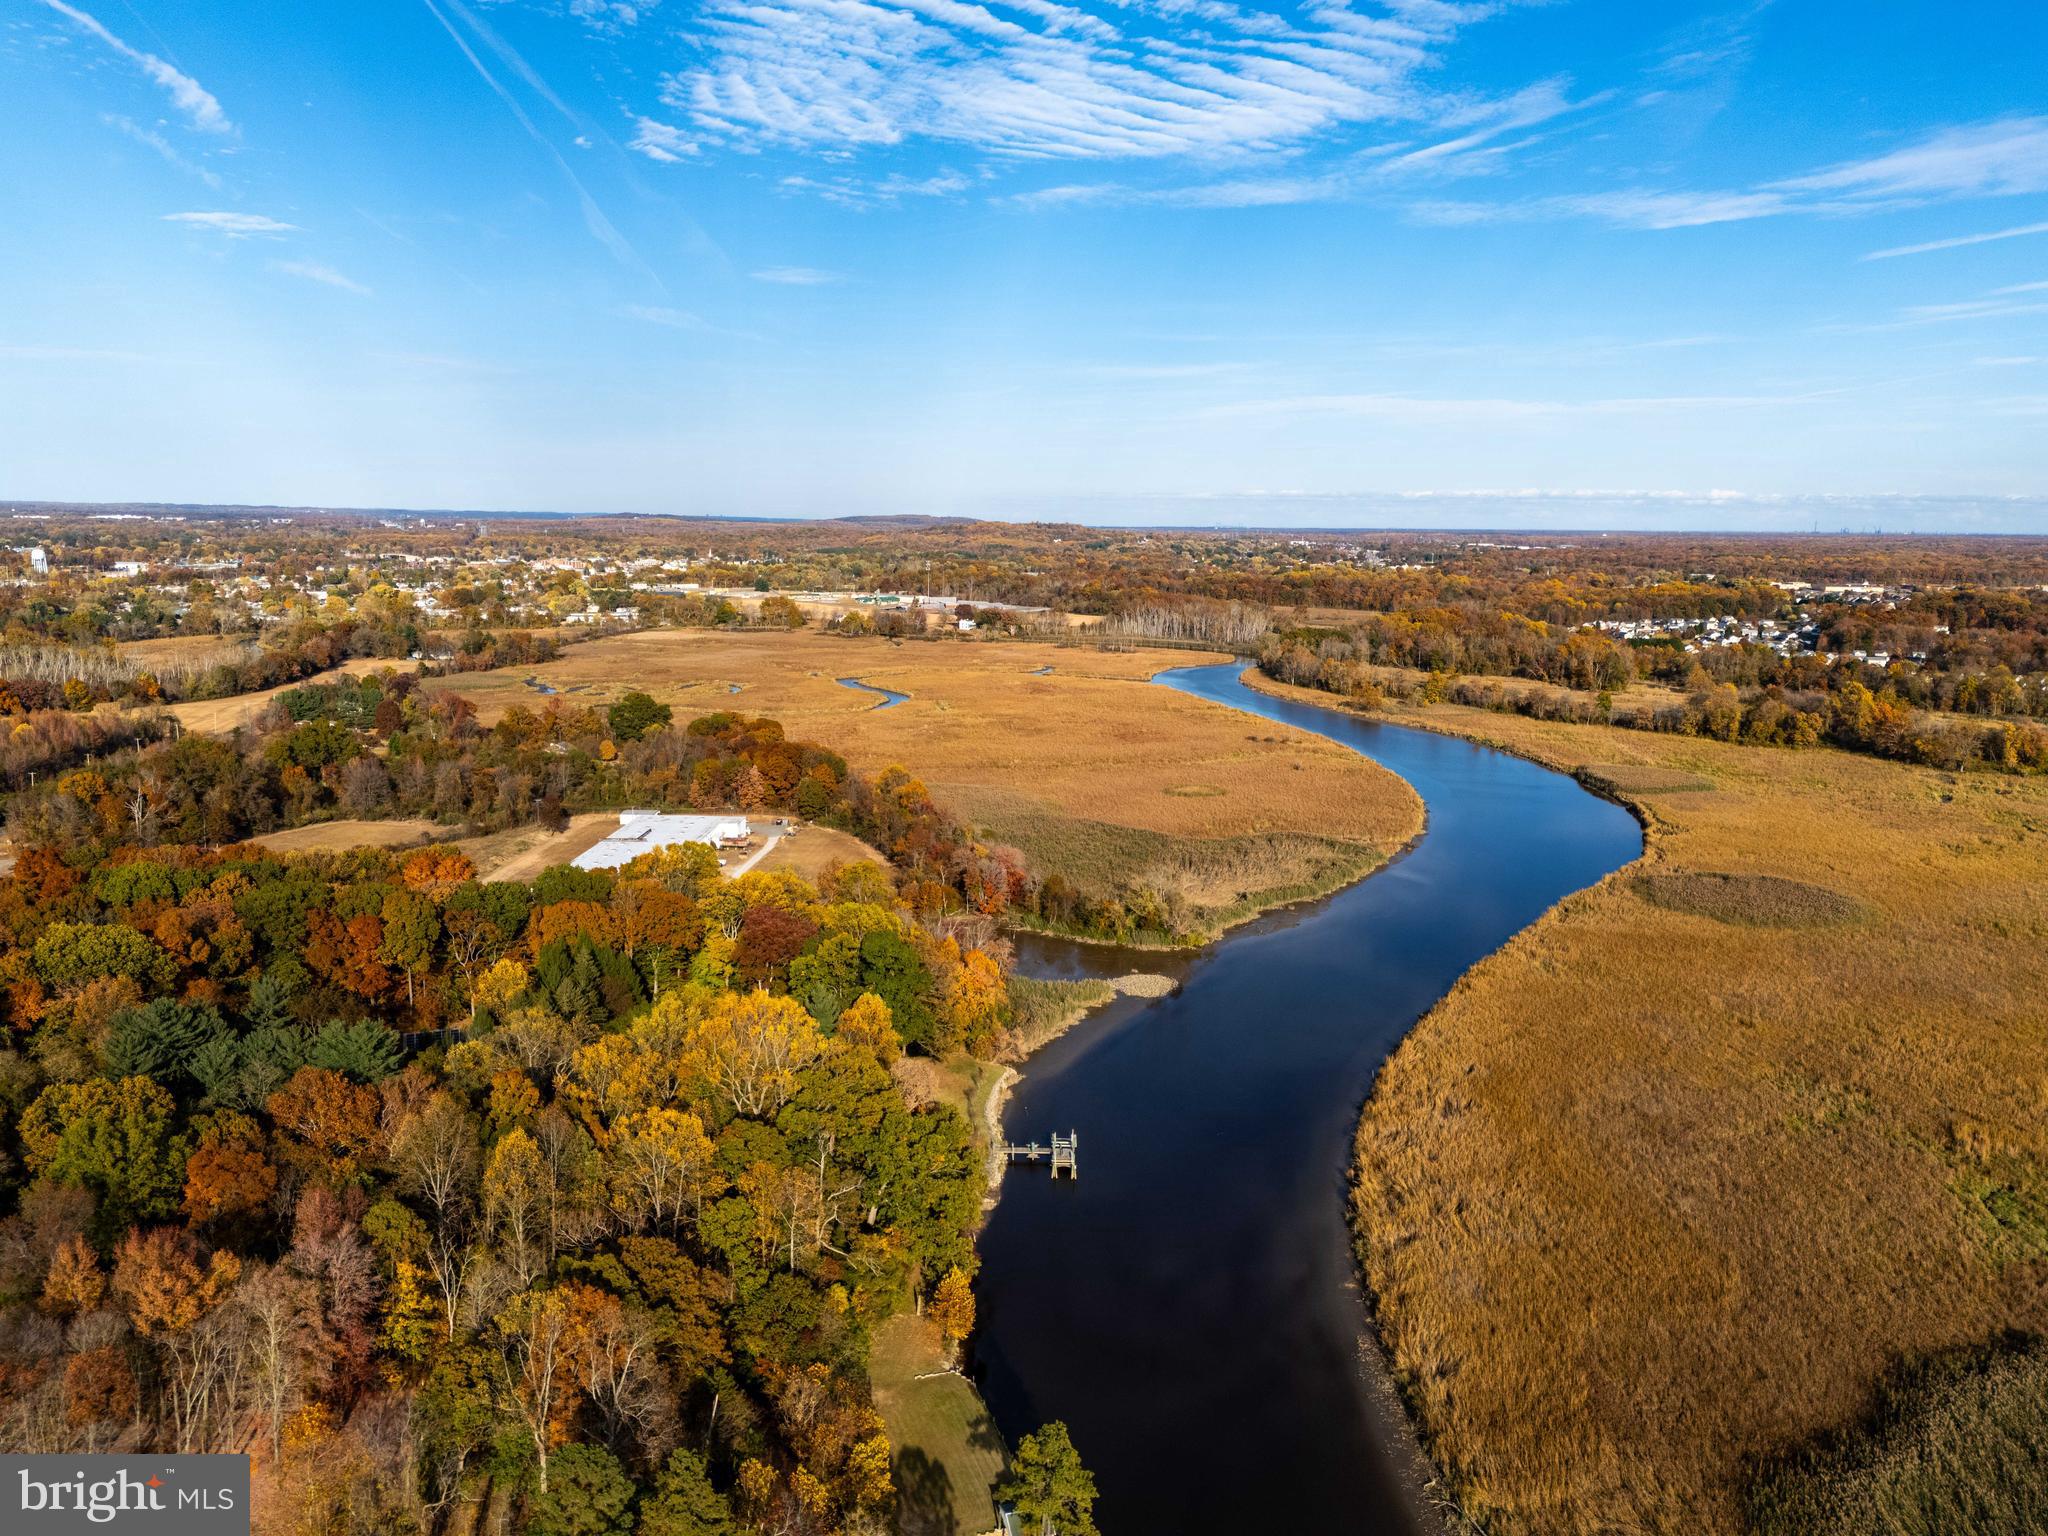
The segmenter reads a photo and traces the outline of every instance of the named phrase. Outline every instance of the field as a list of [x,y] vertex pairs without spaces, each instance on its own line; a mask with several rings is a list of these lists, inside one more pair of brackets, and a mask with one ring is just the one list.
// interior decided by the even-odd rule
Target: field
[[898,1314],[875,1328],[871,1350],[871,1374],[876,1408],[884,1420],[895,1455],[893,1470],[900,1499],[896,1530],[903,1536],[981,1536],[996,1529],[997,1519],[991,1491],[1004,1466],[1001,1439],[977,1393],[963,1377],[946,1371],[935,1330],[920,1318]]
[[1860,1422],[1895,1364],[2048,1326],[2048,797],[2043,781],[1923,770],[1840,753],[1750,748],[1447,708],[1393,713],[1626,786],[1652,827],[1647,860],[1572,898],[1478,968],[1414,1031],[1381,1074],[1359,1129],[1355,1206],[1364,1262],[1398,1372],[1450,1482],[1489,1531],[1738,1530],[1754,1463]]
[[222,661],[237,661],[251,651],[253,643],[249,638],[225,638],[218,635],[195,635],[117,642],[114,649],[122,660],[144,668],[184,668],[201,667]]
[[217,734],[230,732],[257,719],[272,700],[293,688],[391,669],[408,672],[414,664],[382,658],[355,658],[328,670],[279,687],[216,699],[188,701],[166,706],[167,712],[174,716],[186,730]]
[[306,825],[254,837],[249,841],[276,852],[336,851],[359,847],[399,848],[447,840],[450,829],[422,819],[360,820],[342,819]]
[[869,861],[886,864],[886,860],[875,850],[855,837],[828,827],[806,826],[797,834],[781,838],[752,868],[758,872],[789,872],[814,882],[830,865]]
[[[794,734],[832,746],[869,771],[900,763],[922,778],[940,802],[997,841],[1018,846],[1041,868],[1099,894],[1131,881],[1179,894],[1202,925],[1214,928],[1279,899],[1330,888],[1362,873],[1408,839],[1419,825],[1419,803],[1400,781],[1340,747],[1147,685],[1154,672],[1202,659],[1187,651],[1109,652],[1036,643],[892,643],[803,632],[779,634],[678,630],[644,632],[581,644],[551,664],[433,680],[425,686],[465,694],[489,723],[517,704],[538,709],[547,699],[528,679],[556,689],[567,702],[601,704],[639,687],[672,705],[680,719],[725,708],[774,716]],[[874,695],[840,685],[851,676],[910,695],[900,705],[877,709]]]

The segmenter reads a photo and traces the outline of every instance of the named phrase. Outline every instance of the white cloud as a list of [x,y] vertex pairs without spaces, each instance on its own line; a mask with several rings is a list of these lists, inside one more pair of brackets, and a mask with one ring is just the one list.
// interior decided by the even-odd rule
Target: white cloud
[[619,312],[625,317],[673,329],[699,331],[714,329],[707,322],[693,313],[670,307],[633,305],[622,308]]
[[569,10],[594,28],[609,32],[615,32],[635,25],[658,6],[661,0],[636,0],[632,3],[625,3],[621,0],[571,0]]
[[958,172],[948,170],[924,177],[912,177],[896,174],[874,180],[845,176],[822,179],[799,175],[784,176],[777,185],[788,191],[808,192],[850,208],[865,209],[896,203],[905,198],[952,197],[974,186],[974,180]]
[[[2018,195],[2048,190],[2048,117],[2018,117],[1941,129],[1895,151],[1743,190],[1633,189],[1553,196],[1506,203],[1427,201],[1414,204],[1409,212],[1424,223],[1459,224],[1586,216],[1629,228],[1674,229],[1799,213],[1858,214],[1963,198]],[[1874,253],[1884,257],[1945,248],[1949,241]],[[1993,239],[2040,231],[2048,226],[2032,226],[1980,238]],[[1976,243],[1973,236],[1952,243]]]
[[1233,154],[1295,147],[1342,125],[1424,117],[1427,95],[1414,80],[1458,29],[1500,7],[1393,0],[1390,16],[1363,16],[1337,0],[1319,0],[1290,12],[1253,10],[1212,0],[1119,0],[1124,26],[1047,0],[985,5],[942,0],[705,0],[690,38],[705,62],[666,77],[662,98],[708,137],[746,147],[769,143],[840,152],[926,141],[960,145],[1009,159],[1089,160]]
[[225,211],[176,212],[162,216],[164,220],[214,230],[232,239],[278,235],[297,230],[298,226],[265,216]]
[[1454,422],[1495,423],[1583,416],[1614,417],[1724,410],[1772,409],[1813,404],[1845,392],[1837,388],[1797,392],[1715,395],[1622,397],[1579,400],[1484,397],[1426,397],[1373,393],[1308,395],[1239,401],[1210,407],[1199,414],[1206,418],[1223,419],[1271,417],[1335,416],[1417,423]]
[[1865,261],[1881,260],[1928,253],[2048,233],[2048,221],[1995,231],[1955,237],[1873,251],[1860,258]]
[[139,125],[129,118],[116,114],[102,114],[102,120],[131,138],[151,149],[176,168],[194,176],[211,188],[218,189],[222,186],[222,178],[214,172],[190,160],[156,130]]
[[318,262],[293,260],[271,262],[273,270],[362,296],[369,296],[371,290],[332,268]]
[[839,283],[844,280],[843,274],[827,270],[800,266],[776,266],[755,271],[750,274],[754,280],[783,286],[819,286]]
[[665,163],[676,163],[698,152],[698,144],[677,127],[644,116],[635,116],[636,132],[628,144],[629,148],[651,159]]
[[1872,158],[1840,165],[1776,184],[1793,191],[1827,193],[1851,199],[1883,202],[1967,196],[2012,196],[2048,190],[2048,117],[2010,117],[1989,122],[1943,129],[1917,142]]
[[1421,201],[1410,206],[1410,215],[1425,224],[1452,225],[1529,221],[1586,215],[1623,227],[1646,229],[1675,229],[1746,220],[1794,211],[1794,206],[1779,194],[1764,192],[1670,192],[1634,190],[1603,193],[1575,194],[1504,203],[1461,201]]
[[155,55],[128,45],[91,15],[59,0],[40,0],[45,7],[59,13],[137,67],[166,92],[196,130],[213,133],[231,133],[233,128],[218,100],[191,77]]

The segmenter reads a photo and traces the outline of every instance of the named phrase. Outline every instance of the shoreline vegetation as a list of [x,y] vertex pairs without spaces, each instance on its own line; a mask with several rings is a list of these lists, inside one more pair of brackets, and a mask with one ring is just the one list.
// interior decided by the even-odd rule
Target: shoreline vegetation
[[[2040,1457],[2042,1410],[2011,1408],[2042,1379],[2038,1343],[2010,1357],[1980,1346],[2048,1329],[2048,1137],[2043,1134],[2041,919],[2023,895],[2048,881],[2048,800],[2034,780],[1919,768],[1826,749],[1797,754],[1437,705],[1362,712],[1531,757],[1631,806],[1647,828],[1643,859],[1559,905],[1460,981],[1392,1054],[1363,1110],[1354,1173],[1353,1218],[1374,1315],[1410,1410],[1464,1517],[1490,1531],[1587,1534],[1620,1525],[1724,1532],[1852,1529],[1815,1522],[1839,1492],[1862,1509],[1962,1517],[1990,1469]],[[1539,1222],[1553,1262],[1532,1269],[1517,1236]],[[1347,707],[1252,672],[1247,684],[1275,696]],[[1900,1360],[1932,1362],[1904,1387],[1883,1386]]]

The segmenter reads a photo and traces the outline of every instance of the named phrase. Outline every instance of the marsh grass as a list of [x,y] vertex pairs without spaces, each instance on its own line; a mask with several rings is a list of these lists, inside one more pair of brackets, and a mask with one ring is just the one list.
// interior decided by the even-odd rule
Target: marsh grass
[[[1439,707],[1390,717],[1502,746],[1568,770],[1622,764],[1713,787],[1634,793],[1650,832],[1645,862],[1569,899],[1472,971],[1412,1032],[1380,1074],[1359,1127],[1353,1201],[1361,1258],[1396,1374],[1460,1507],[1490,1533],[1740,1532],[1751,1468],[1861,1420],[1895,1362],[1979,1346],[2009,1330],[2048,1332],[2048,1254],[2041,1249],[2048,1166],[2048,784],[1988,774],[1949,774],[1826,751],[1775,751]],[[1863,908],[1856,921],[1791,927],[1712,921],[1644,899],[1642,876],[1762,876],[1849,897]],[[1971,1463],[1967,1435],[1926,1449],[1927,1465],[1958,1488],[2004,1477],[1995,1447]],[[1966,1536],[2024,1528],[1992,1520],[1927,1527]]]
[[1070,1028],[1091,1010],[1112,999],[1116,990],[1109,982],[1097,979],[1059,980],[1013,976],[1008,983],[1012,1017],[1003,1055],[1005,1059],[1021,1059]]
[[2024,1533],[2048,1530],[2048,1344],[2034,1338],[1940,1356],[1895,1373],[1885,1382],[1867,1418],[1850,1430],[1829,1434],[1762,1467],[1747,1496],[1747,1515],[1758,1536],[1949,1536],[1964,1532]]
[[[630,685],[670,703],[680,718],[735,706],[779,719],[792,735],[827,743],[869,772],[899,763],[921,778],[944,807],[1093,896],[1113,896],[1144,885],[1178,900],[1194,928],[1211,933],[1237,916],[1332,889],[1368,871],[1420,828],[1420,802],[1398,778],[1337,744],[1279,726],[1249,730],[1242,714],[1149,684],[1155,672],[1202,659],[1182,649],[1107,651],[1022,642],[899,645],[820,634],[667,630],[608,637],[570,648],[555,662],[432,680],[425,687],[471,697],[486,724],[514,706],[540,707],[530,676],[584,703],[600,704]],[[852,676],[911,695],[887,710],[835,679]]]
[[1861,909],[1855,901],[1822,887],[1771,875],[1736,875],[1707,872],[1680,872],[1641,875],[1634,887],[1644,899],[1667,910],[1710,918],[1719,922],[1760,927],[1809,927],[1842,923],[1854,919]]

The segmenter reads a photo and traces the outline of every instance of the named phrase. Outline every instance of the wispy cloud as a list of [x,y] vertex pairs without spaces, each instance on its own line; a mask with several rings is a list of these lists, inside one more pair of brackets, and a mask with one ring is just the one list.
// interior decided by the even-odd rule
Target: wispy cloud
[[776,266],[755,271],[750,274],[754,280],[777,285],[806,287],[836,284],[844,280],[843,274],[823,269],[798,266]]
[[2048,234],[2048,222],[2025,225],[2001,230],[1954,237],[1873,251],[1860,258],[1865,261],[1881,260],[1961,248],[2011,239]]
[[1899,310],[1892,319],[1873,323],[1836,325],[1826,329],[1842,332],[1878,332],[1906,330],[1927,326],[2048,314],[2048,280],[2000,286],[1970,299],[1912,305]]
[[195,211],[162,215],[164,220],[212,230],[234,240],[256,236],[277,236],[297,230],[298,226],[266,216],[228,211]]
[[[1957,199],[2019,195],[2048,190],[2048,117],[2009,117],[1985,123],[1944,128],[1894,151],[1741,190],[1629,189],[1550,196],[1509,202],[1423,201],[1412,205],[1411,214],[1423,222],[1445,224],[1522,221],[1582,216],[1629,228],[1676,229],[1801,213],[1864,214]],[[1943,247],[1939,243],[1876,254],[1893,255]]]
[[913,177],[895,174],[877,179],[849,175],[826,178],[792,175],[783,177],[777,184],[786,191],[811,193],[849,208],[864,209],[895,204],[907,198],[947,198],[963,193],[975,185],[974,179],[956,171],[945,170],[929,176]]
[[629,305],[621,308],[619,312],[624,317],[667,328],[691,331],[708,331],[716,329],[701,317],[693,313],[672,307],[658,306]]
[[1222,419],[1268,417],[1335,416],[1417,423],[1514,422],[1577,416],[1617,417],[1711,411],[1771,409],[1813,405],[1850,392],[1843,387],[1800,391],[1598,398],[1581,400],[1500,397],[1449,397],[1372,393],[1304,395],[1239,401],[1211,406],[1200,413],[1204,418]]
[[[493,74],[435,0],[421,1],[450,37],[472,68],[504,105],[533,142],[550,158],[576,194],[587,231],[611,252],[617,260],[659,282],[639,254],[609,220],[561,152],[538,128],[515,96]],[[442,0],[497,52],[518,61],[515,69],[553,105],[567,116],[568,110],[532,70],[457,0]]]
[[635,116],[636,135],[628,142],[628,148],[649,158],[664,163],[677,163],[698,153],[698,147],[695,141],[677,127],[646,116]]
[[192,161],[155,129],[139,125],[129,118],[116,114],[102,114],[102,121],[157,153],[170,165],[197,178],[210,188],[218,189],[224,184],[218,174]]
[[1459,30],[1502,6],[1397,0],[1370,16],[1338,0],[1315,0],[1294,12],[1255,10],[1215,0],[1119,0],[1119,23],[1049,0],[989,6],[945,0],[706,0],[689,35],[705,62],[666,78],[662,98],[709,137],[742,147],[775,144],[831,151],[873,149],[919,140],[959,145],[1015,161],[1137,159],[1269,152],[1297,145],[1344,125],[1424,118],[1425,93],[1415,80]]
[[1928,200],[1964,196],[2012,196],[2048,190],[2048,117],[2014,117],[1943,129],[1913,144],[1875,157],[1840,165],[1778,184],[1785,189],[1876,203]]
[[126,43],[93,16],[60,0],[40,0],[41,4],[63,16],[143,72],[169,95],[173,104],[198,131],[226,134],[235,131],[217,99],[194,79],[157,56]]
[[270,263],[274,270],[361,296],[369,296],[372,290],[328,266],[317,262],[293,260]]

